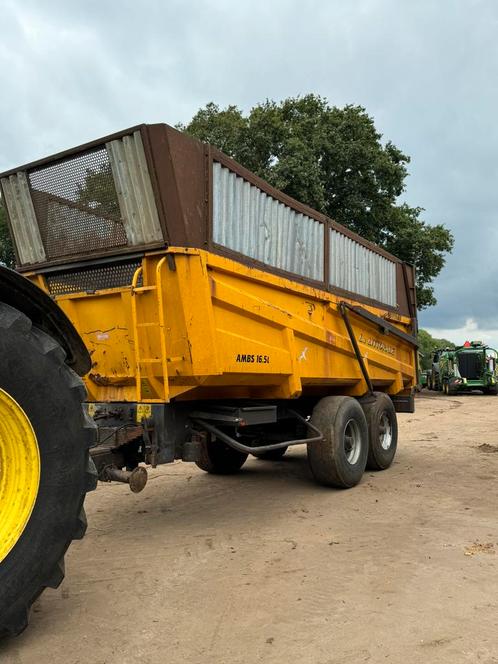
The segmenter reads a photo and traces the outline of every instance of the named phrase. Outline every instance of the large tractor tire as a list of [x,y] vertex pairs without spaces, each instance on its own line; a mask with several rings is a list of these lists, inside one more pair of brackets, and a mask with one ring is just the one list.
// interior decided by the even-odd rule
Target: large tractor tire
[[33,326],[26,316],[10,306],[0,303],[0,636],[17,635],[27,626],[29,607],[46,587],[57,588],[64,576],[63,557],[71,541],[84,536],[86,525],[83,504],[85,493],[96,486],[95,468],[89,457],[89,448],[94,442],[95,427],[84,411],[82,404],[86,394],[82,381],[65,363],[65,353],[55,339]]

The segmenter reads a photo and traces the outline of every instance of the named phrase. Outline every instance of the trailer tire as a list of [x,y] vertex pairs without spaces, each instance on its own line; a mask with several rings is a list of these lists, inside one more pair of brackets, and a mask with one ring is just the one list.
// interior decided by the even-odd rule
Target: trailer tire
[[196,465],[202,470],[211,474],[226,475],[237,473],[248,458],[248,454],[242,453],[234,449],[225,443],[216,439],[212,440],[209,433],[208,437],[200,443],[200,447],[196,461]]
[[374,392],[375,402],[362,404],[362,407],[367,421],[369,434],[369,448],[367,462],[367,468],[374,470],[383,470],[388,468],[393,462],[397,449],[398,429],[396,412],[392,400],[387,394],[380,392]]
[[314,407],[310,422],[323,434],[323,440],[307,444],[308,462],[315,480],[322,485],[340,488],[351,488],[360,482],[366,466],[368,451],[368,428],[364,413],[359,403],[354,398],[345,396],[332,396],[321,399]]
[[484,394],[489,395],[497,395],[498,393],[498,387],[496,386],[493,386],[485,388],[484,393]]
[[261,460],[273,461],[277,461],[283,458],[288,448],[287,446],[285,447],[279,448],[265,452],[261,453],[255,453],[252,455]]
[[[89,448],[95,441],[95,426],[81,406],[87,393],[81,380],[65,363],[65,352],[53,338],[33,326],[26,316],[13,307],[0,303],[0,383],[2,402],[0,434],[0,459],[4,464],[0,473],[0,628],[0,637],[18,635],[27,625],[30,606],[46,587],[57,588],[64,577],[63,557],[72,540],[83,537],[86,527],[83,503],[86,492],[96,487],[96,471],[89,457]],[[17,494],[22,494],[22,505],[28,504],[29,510],[20,505]]]

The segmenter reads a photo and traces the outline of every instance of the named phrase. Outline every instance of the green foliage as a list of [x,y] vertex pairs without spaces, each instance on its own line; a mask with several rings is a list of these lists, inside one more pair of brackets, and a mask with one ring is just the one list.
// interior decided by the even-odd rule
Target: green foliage
[[434,338],[424,329],[420,329],[418,332],[418,338],[420,358],[420,368],[424,370],[431,368],[431,357],[435,350],[439,348],[455,348],[455,344],[444,338],[440,339]]
[[15,259],[12,242],[7,222],[7,214],[1,199],[0,200],[0,264],[2,264],[12,268],[15,266]]
[[252,108],[248,115],[244,115],[235,105],[222,109],[212,102],[198,112],[187,125],[178,125],[177,128],[217,147],[285,193],[305,203],[416,266],[418,305],[421,309],[436,303],[431,283],[444,266],[446,253],[453,248],[453,236],[442,224],[429,226],[420,217],[424,209],[397,203],[398,197],[404,192],[409,158],[390,142],[385,143],[363,107],[348,105],[343,108],[331,107],[324,98],[310,94],[303,97],[289,98],[279,103],[269,100]]
[[84,183],[77,186],[78,192],[78,201],[87,207],[96,214],[101,214],[115,218],[119,218],[120,214],[113,177],[110,164],[103,164],[97,169],[87,169],[85,176]]

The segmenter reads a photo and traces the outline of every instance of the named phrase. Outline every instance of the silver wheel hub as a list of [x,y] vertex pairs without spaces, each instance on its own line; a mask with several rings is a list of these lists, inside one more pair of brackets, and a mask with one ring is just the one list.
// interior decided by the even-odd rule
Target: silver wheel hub
[[391,446],[392,442],[392,428],[390,419],[385,411],[381,416],[379,426],[379,441],[382,448],[387,451]]
[[346,459],[351,466],[358,462],[361,452],[362,443],[361,436],[361,432],[357,422],[351,418],[346,425],[344,433],[344,448]]

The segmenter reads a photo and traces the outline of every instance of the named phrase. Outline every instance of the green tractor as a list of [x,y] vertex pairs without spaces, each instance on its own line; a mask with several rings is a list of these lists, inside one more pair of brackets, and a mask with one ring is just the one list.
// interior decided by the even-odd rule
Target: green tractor
[[432,360],[432,366],[428,379],[428,387],[433,390],[442,391],[446,394],[454,395],[460,392],[467,392],[473,390],[480,390],[486,394],[498,394],[498,371],[497,362],[498,354],[496,350],[484,344],[480,341],[466,341],[463,346],[459,346],[454,349],[439,349],[435,351]]

